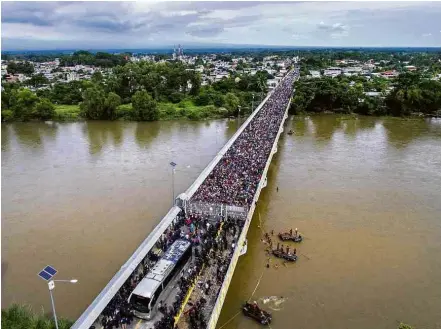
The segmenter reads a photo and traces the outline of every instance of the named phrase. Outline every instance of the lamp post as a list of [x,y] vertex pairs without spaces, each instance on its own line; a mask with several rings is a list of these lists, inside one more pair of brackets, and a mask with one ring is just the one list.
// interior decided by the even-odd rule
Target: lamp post
[[238,117],[239,119],[240,115],[241,106],[238,106]]
[[58,271],[51,266],[47,266],[37,274],[43,279],[47,281],[50,294],[51,302],[52,309],[54,318],[55,324],[56,329],[58,329],[58,324],[55,307],[54,299],[52,291],[53,290],[55,289],[55,282],[60,282],[71,283],[75,284],[79,281],[77,279],[65,280],[52,280],[52,279]]
[[251,112],[255,111],[254,110],[254,96],[255,96],[253,92],[252,97],[252,111]]
[[175,197],[174,184],[174,176],[175,168],[177,164],[173,162],[170,162],[170,164],[172,168],[172,206],[174,206]]

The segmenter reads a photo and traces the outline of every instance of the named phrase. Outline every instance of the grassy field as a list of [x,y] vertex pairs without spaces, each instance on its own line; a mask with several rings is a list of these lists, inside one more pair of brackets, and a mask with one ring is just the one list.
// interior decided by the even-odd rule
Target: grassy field
[[80,110],[79,105],[55,105],[55,110],[56,114],[54,119],[57,120],[63,121],[76,120],[80,119]]

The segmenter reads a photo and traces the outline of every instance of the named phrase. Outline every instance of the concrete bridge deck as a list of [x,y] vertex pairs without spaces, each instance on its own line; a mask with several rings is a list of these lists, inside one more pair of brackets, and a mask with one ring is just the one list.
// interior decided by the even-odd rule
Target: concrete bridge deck
[[[187,203],[217,164],[256,115],[272,95],[274,91],[272,91],[262,102],[227,143],[223,147],[190,187],[176,199],[176,205],[170,209],[168,213],[142,243],[130,258],[120,269],[101,292],[72,326],[73,329],[89,329],[93,324],[97,329],[103,327],[99,323],[99,317],[107,305],[133,273],[138,270],[139,266],[156,243],[171,224],[175,222],[179,213],[187,207]],[[235,246],[231,251],[232,255],[230,263],[226,274],[218,295],[211,301],[212,307],[207,326],[210,329],[215,329],[220,312],[241,251],[241,248],[244,244],[256,203],[259,198],[261,191],[267,184],[267,172],[273,156],[277,151],[277,144],[280,136],[283,131],[283,127],[291,101],[289,100],[276,137],[251,205],[247,211],[244,228],[237,234]],[[128,328],[141,329],[148,329],[153,328],[153,322],[141,320],[135,319]],[[166,301],[171,302],[176,293],[176,288],[172,288],[167,294],[169,296]],[[194,289],[189,295],[198,293],[198,289]],[[298,78],[298,69],[296,69],[294,75]],[[177,286],[173,284],[171,287]],[[185,311],[185,304],[183,308]]]

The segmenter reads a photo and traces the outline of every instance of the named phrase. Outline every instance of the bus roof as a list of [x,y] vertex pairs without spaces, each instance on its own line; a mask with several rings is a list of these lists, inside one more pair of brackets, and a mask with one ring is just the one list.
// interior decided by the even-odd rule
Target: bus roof
[[132,293],[143,297],[150,298],[162,282],[163,280],[170,272],[174,267],[174,266],[188,248],[190,247],[191,243],[185,240],[176,240],[169,248],[164,255],[147,274],[135,288]]
[[172,261],[170,262],[176,263],[188,248],[189,247],[191,243],[188,241],[179,239],[174,242],[166,252],[162,259]]
[[148,278],[144,278],[136,287],[133,291],[132,294],[148,298],[151,298],[153,294],[161,283],[161,281],[158,281],[154,279]]

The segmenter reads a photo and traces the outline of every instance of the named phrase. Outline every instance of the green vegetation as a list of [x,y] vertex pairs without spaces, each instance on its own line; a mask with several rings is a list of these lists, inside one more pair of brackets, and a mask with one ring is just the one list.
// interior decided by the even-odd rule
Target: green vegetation
[[[366,115],[379,115],[408,116],[414,114],[419,114],[432,116],[441,114],[441,83],[437,81],[424,79],[417,73],[404,73],[390,83],[391,90],[387,91],[388,81],[380,78],[369,80],[362,77],[350,78],[341,76],[334,78],[326,77],[318,79],[300,80],[295,83],[296,90],[290,111],[294,114],[306,112],[320,113],[329,111],[340,113],[356,113]],[[364,93],[373,91],[380,92],[379,96],[371,96]]]
[[119,54],[117,55],[104,52],[98,52],[94,54],[90,52],[81,50],[73,53],[72,55],[64,56],[60,56],[60,64],[68,66],[77,65],[92,65],[100,67],[114,67],[118,65],[123,65],[127,62],[126,58],[129,54]]
[[74,121],[80,119],[80,115],[81,111],[79,105],[55,105],[55,114],[54,119],[55,119],[59,121]]
[[398,329],[415,329],[411,326],[403,323],[400,323],[398,327]]
[[[9,329],[56,329],[55,324],[51,316],[52,315],[47,315],[42,312],[39,314],[33,312],[31,308],[27,306],[14,304],[6,309],[2,309],[1,314],[1,327]],[[58,321],[59,329],[66,329],[70,328],[73,324],[73,322],[65,319],[59,318]]]
[[[73,120],[81,118],[91,120],[144,120],[151,121],[160,119],[185,118],[193,120],[226,117],[238,114],[239,106],[242,114],[250,113],[254,93],[256,106],[266,91],[266,71],[259,72],[255,75],[236,75],[202,87],[200,75],[180,62],[155,63],[147,62],[139,62],[116,66],[108,77],[98,73],[94,74],[90,81],[72,81],[68,83],[59,83],[39,89],[35,94],[18,83],[5,84],[5,89],[2,94],[2,121],[18,121],[54,119],[59,120]],[[48,82],[40,75],[35,75],[26,84],[37,88]],[[49,108],[47,99],[55,105],[53,109]]]
[[13,121],[11,120],[26,121],[35,119],[40,120],[45,120],[53,118],[55,114],[55,108],[49,99],[39,97],[28,89],[20,88],[13,85],[8,85],[2,93],[2,121]]
[[[251,63],[239,60],[235,71],[230,71],[230,77],[201,87],[201,75],[193,70],[194,66],[175,61],[156,63],[143,61],[134,63],[126,60],[130,54],[111,54],[99,52],[95,54],[85,51],[79,51],[69,55],[58,55],[62,65],[84,64],[112,68],[103,72],[95,72],[89,81],[56,82],[52,84],[41,74],[32,75],[33,67],[29,62],[11,63],[14,72],[26,72],[32,77],[23,84],[15,83],[3,84],[2,101],[2,121],[54,120],[75,120],[79,119],[98,120],[161,120],[185,118],[194,120],[234,116],[239,114],[246,115],[251,113],[252,104],[257,105],[263,98],[267,89],[266,80],[274,77],[264,70],[254,75],[243,74],[242,69],[250,67]],[[307,75],[311,69],[317,70],[336,65],[336,60],[357,60],[362,62],[370,60],[376,63],[376,71],[382,71],[392,69],[401,72],[399,79],[391,80],[380,78],[367,79],[363,76],[311,79],[302,79],[296,83],[296,92],[291,109],[291,113],[313,112],[317,113],[329,111],[341,113],[352,113],[375,115],[409,116],[417,113],[421,115],[440,115],[440,82],[429,79],[435,74],[441,73],[441,54],[433,51],[417,52],[408,51],[322,50],[263,51],[256,53],[243,53],[244,56],[253,56],[253,63],[261,61],[264,56],[277,55],[284,57],[301,56],[301,76]],[[216,58],[231,63],[239,54],[221,54]],[[48,55],[23,55],[22,59],[49,60]],[[416,73],[406,73],[405,65],[419,66]],[[37,92],[25,91],[24,85]],[[346,62],[337,64],[343,66],[353,65]],[[202,64],[202,59],[198,58],[196,65]],[[380,95],[366,94],[379,91]],[[50,106],[48,100],[54,105],[54,109]],[[272,69],[279,70],[274,64]]]
[[32,63],[25,61],[27,62],[10,62],[8,65],[8,72],[12,74],[20,73],[25,74],[32,74],[34,71],[34,67]]

